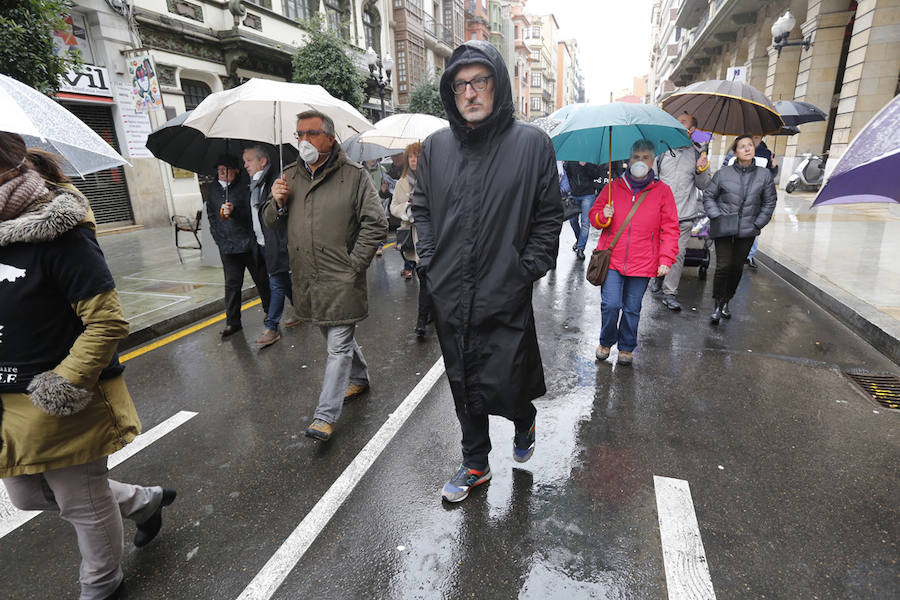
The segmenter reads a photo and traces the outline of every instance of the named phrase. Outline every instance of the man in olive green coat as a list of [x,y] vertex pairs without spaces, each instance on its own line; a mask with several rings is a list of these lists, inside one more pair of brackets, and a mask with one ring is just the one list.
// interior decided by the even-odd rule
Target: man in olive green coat
[[300,320],[318,325],[326,339],[328,355],[323,385],[314,419],[305,432],[307,436],[324,441],[329,440],[345,400],[362,394],[369,389],[367,364],[354,337],[356,323],[366,318],[368,310],[366,271],[387,234],[387,222],[376,190],[364,167],[349,160],[335,140],[333,120],[318,111],[308,111],[297,115],[297,138],[300,143],[300,160],[284,169],[284,176],[274,182],[270,196],[263,210],[264,221],[268,227],[286,227],[287,231],[295,314]]

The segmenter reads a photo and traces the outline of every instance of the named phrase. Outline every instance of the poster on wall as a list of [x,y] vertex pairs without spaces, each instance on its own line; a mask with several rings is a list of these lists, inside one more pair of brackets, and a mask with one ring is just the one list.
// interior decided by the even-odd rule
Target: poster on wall
[[54,55],[59,56],[75,56],[80,52],[83,62],[87,64],[93,64],[94,60],[88,36],[86,21],[84,15],[76,13],[62,15],[65,26],[62,30],[54,31]]
[[137,54],[126,58],[128,74],[132,82],[132,103],[136,111],[145,112],[163,107],[161,92],[156,72],[150,54]]
[[146,113],[136,110],[131,86],[119,84],[115,88],[119,114],[124,134],[124,144],[127,155],[131,158],[153,158],[152,154],[145,146],[146,140],[152,129],[149,117]]

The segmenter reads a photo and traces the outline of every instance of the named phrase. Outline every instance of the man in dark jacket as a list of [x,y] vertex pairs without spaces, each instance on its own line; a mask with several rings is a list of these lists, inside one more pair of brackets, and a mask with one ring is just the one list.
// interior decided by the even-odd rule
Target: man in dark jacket
[[241,330],[241,294],[245,267],[249,272],[258,290],[264,312],[268,313],[270,293],[262,248],[254,237],[247,181],[239,177],[240,166],[236,157],[224,154],[217,161],[218,182],[211,190],[207,200],[207,208],[211,234],[219,249],[225,277],[225,296],[226,326],[221,332],[222,337],[227,337]]
[[581,214],[574,217],[569,221],[575,234],[576,242],[573,246],[577,260],[585,260],[584,252],[588,239],[591,227],[588,220],[588,215],[596,197],[595,189],[598,184],[594,181],[604,175],[605,171],[601,171],[599,165],[578,161],[566,161],[563,166],[568,179],[572,196],[581,204]]
[[451,126],[427,137],[419,157],[417,184],[412,196],[412,213],[418,235],[419,267],[432,294],[434,319],[462,433],[463,462],[442,490],[442,498],[453,503],[465,499],[471,488],[490,479],[488,415],[500,415],[514,421],[516,430],[513,448],[514,460],[524,462],[532,456],[535,442],[535,408],[531,401],[546,393],[531,301],[533,283],[554,266],[563,215],[554,151],[548,136],[540,130],[516,121],[508,72],[498,51],[486,41],[469,41],[455,50],[441,79],[440,92]]
[[[285,298],[289,299],[293,305],[286,232],[268,227],[263,223],[262,208],[271,190],[272,184],[278,174],[275,169],[270,169],[270,159],[267,151],[261,144],[247,148],[243,153],[243,162],[250,179],[250,196],[251,214],[254,233],[257,243],[262,247],[269,280],[270,295],[269,308],[265,321],[265,330],[254,342],[261,347],[269,346],[280,340],[279,325],[284,309]],[[285,320],[285,327],[291,327],[299,324],[299,320],[293,316]]]

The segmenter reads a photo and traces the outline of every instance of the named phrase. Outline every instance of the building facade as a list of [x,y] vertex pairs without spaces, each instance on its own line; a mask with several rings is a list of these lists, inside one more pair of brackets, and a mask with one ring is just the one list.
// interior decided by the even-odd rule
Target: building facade
[[525,0],[511,0],[509,4],[513,30],[515,60],[514,75],[512,80],[513,96],[516,100],[517,114],[520,119],[528,120],[530,115],[529,111],[530,91],[530,79],[531,65],[536,62],[531,56],[525,37],[530,32],[530,22],[525,14]]
[[[758,0],[660,0],[654,3],[652,16],[655,36],[651,58],[651,72],[647,95],[649,101],[657,104],[675,89],[696,81],[739,77],[766,94],[772,101],[791,100],[810,102],[829,114],[826,121],[801,125],[797,136],[772,136],[768,142],[782,162],[780,177],[784,183],[803,153],[829,153],[826,171],[830,172],[855,134],[889,101],[900,91],[900,0],[778,0],[769,2]],[[789,10],[797,22],[789,37],[790,42],[809,40],[810,46],[792,45],[775,49],[770,27]],[[726,140],[721,140],[710,149],[714,160],[724,155]]]
[[547,116],[556,110],[557,53],[558,51],[556,42],[559,27],[555,17],[551,14],[545,15],[527,15],[530,25],[526,33],[525,41],[532,59],[530,78],[529,118],[534,119]]
[[[196,176],[154,159],[142,145],[147,133],[171,118],[195,107],[210,93],[233,87],[252,77],[290,80],[292,57],[308,38],[304,22],[318,12],[328,26],[346,40],[362,74],[369,73],[362,56],[369,45],[381,54],[394,44],[387,24],[391,14],[388,0],[260,0],[254,1],[148,0],[114,3],[101,0],[75,0],[68,18],[72,32],[60,32],[62,47],[77,42],[87,60],[83,69],[65,77],[58,99],[122,153],[132,165],[94,174],[76,182],[87,193],[101,226],[143,225],[150,226],[168,224],[173,214],[194,215],[202,204]],[[125,64],[131,56],[143,57],[158,79],[162,108],[137,113],[127,100],[133,84]],[[372,116],[381,107],[375,89],[365,108]]]

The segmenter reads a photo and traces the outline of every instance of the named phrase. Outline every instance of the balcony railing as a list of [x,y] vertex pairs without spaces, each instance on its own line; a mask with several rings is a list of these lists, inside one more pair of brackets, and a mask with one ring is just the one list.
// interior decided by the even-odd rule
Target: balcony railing
[[426,14],[424,17],[424,26],[425,32],[433,37],[437,38],[436,24],[432,16]]

